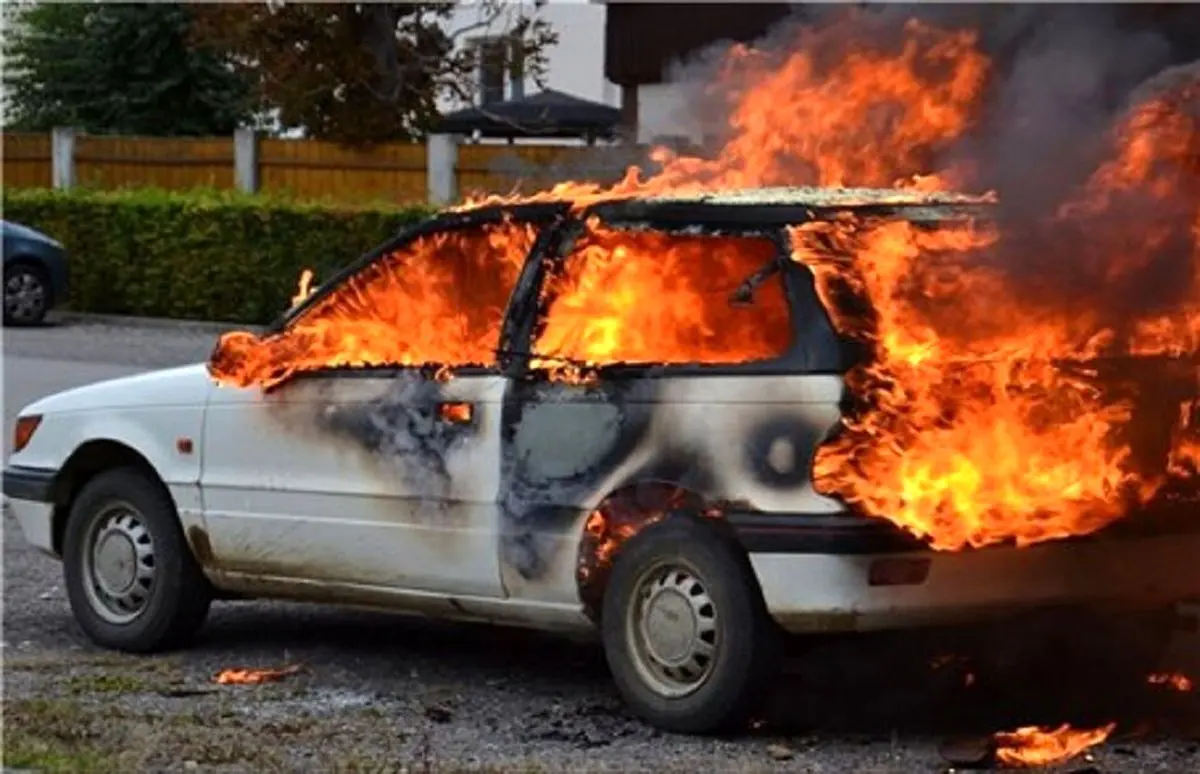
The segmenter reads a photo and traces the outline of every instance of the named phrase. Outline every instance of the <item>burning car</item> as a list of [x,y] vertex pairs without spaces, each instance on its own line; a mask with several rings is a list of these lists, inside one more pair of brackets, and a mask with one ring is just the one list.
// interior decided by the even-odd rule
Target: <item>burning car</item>
[[[1154,611],[1200,594],[1200,524],[1186,518],[1195,363],[1175,357],[1063,358],[1033,351],[1007,362],[930,352],[933,340],[895,338],[856,263],[896,250],[936,272],[916,295],[929,303],[971,289],[986,303],[986,282],[964,288],[937,247],[988,247],[989,198],[898,190],[781,188],[480,205],[445,213],[400,234],[316,288],[304,287],[290,310],[264,334],[226,333],[208,363],[158,371],[55,394],[22,409],[2,486],[30,544],[62,560],[70,604],[83,631],[101,646],[139,652],[178,646],[200,627],[214,598],[274,597],[374,606],[403,612],[567,631],[599,631],[616,684],[636,713],[665,729],[705,733],[737,724],[755,708],[778,667],[783,633],[853,632],[959,622],[1039,608],[1111,602]],[[903,424],[926,418],[920,388],[982,397],[991,415],[956,409],[976,425],[953,444],[954,418],[944,405],[919,433]],[[941,383],[920,369],[941,362]]]

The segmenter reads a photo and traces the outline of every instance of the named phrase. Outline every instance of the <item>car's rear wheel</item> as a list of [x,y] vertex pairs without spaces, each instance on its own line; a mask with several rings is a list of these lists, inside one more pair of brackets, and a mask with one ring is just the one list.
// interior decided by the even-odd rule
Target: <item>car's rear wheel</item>
[[606,655],[614,681],[630,708],[643,719],[664,730],[685,733],[712,733],[739,728],[760,704],[779,665],[780,634],[767,613],[753,572],[741,551],[718,535],[711,525],[679,513],[647,527],[625,545],[615,561],[604,599],[601,626]]
[[27,263],[17,263],[4,268],[4,324],[9,325],[33,325],[43,322],[50,305],[51,297],[50,287],[45,275],[38,267]]
[[161,484],[136,468],[120,468],[98,474],[84,486],[72,506],[65,529],[63,554],[65,586],[76,620],[90,639],[104,647],[133,652],[149,652],[182,645],[192,637],[205,620],[211,601],[211,590],[185,540],[171,498]]

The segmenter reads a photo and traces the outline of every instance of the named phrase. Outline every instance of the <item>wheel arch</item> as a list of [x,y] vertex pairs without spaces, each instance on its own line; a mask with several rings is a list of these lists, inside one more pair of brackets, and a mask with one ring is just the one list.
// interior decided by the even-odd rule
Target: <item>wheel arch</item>
[[77,447],[66,460],[55,477],[51,490],[54,506],[52,525],[52,538],[54,551],[61,556],[67,521],[72,506],[82,488],[98,474],[117,468],[128,467],[140,470],[170,494],[160,473],[143,454],[128,444],[109,438],[88,440]]
[[715,535],[732,546],[746,564],[756,585],[758,580],[750,565],[749,557],[729,522],[723,517],[725,509],[699,492],[663,478],[643,478],[624,483],[605,496],[590,513],[579,536],[576,566],[577,591],[587,617],[598,622],[613,563],[629,541],[635,537],[647,526],[668,517],[691,519],[711,529]]

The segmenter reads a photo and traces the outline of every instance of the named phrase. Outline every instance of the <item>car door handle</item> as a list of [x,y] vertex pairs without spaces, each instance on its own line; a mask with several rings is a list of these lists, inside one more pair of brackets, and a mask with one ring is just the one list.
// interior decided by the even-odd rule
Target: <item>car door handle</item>
[[473,421],[474,409],[472,404],[468,402],[449,401],[438,403],[438,416],[443,421],[455,424],[469,424]]

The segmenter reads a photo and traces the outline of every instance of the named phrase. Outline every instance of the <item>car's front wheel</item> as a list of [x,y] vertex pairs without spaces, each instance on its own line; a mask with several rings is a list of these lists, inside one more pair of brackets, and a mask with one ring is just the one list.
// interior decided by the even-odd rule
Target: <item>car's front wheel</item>
[[36,325],[43,321],[49,308],[51,297],[50,287],[44,273],[35,266],[25,263],[17,263],[4,268],[4,324],[9,325]]
[[712,526],[681,513],[648,526],[629,541],[615,560],[603,604],[601,624],[605,652],[613,678],[631,710],[650,723],[665,730],[684,733],[712,733],[742,726],[761,702],[779,665],[780,633],[766,611],[757,583],[744,554],[717,534]]
[[63,557],[66,592],[77,622],[91,640],[104,647],[133,652],[150,652],[184,644],[202,626],[211,602],[211,590],[183,536],[172,499],[159,482],[133,467],[102,472],[85,484],[71,507],[64,537]]

